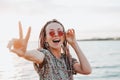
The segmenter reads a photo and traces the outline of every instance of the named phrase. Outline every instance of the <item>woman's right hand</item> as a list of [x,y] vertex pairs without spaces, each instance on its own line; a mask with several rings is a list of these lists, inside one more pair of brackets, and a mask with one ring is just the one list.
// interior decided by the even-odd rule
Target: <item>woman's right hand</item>
[[24,55],[26,51],[29,38],[30,36],[31,28],[30,26],[25,37],[24,39],[23,36],[23,35],[21,22],[19,22],[19,36],[18,40],[17,38],[10,40],[7,46],[7,49],[8,47],[10,51],[17,54],[18,56],[23,57],[24,57]]

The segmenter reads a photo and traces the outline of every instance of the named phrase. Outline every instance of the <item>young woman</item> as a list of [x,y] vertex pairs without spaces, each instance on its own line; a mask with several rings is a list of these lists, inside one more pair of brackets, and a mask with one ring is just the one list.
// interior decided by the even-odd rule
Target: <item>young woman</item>
[[[27,50],[27,46],[31,30],[30,26],[29,28],[26,36],[23,40],[23,35],[21,23],[19,23],[19,30],[20,38],[18,39],[13,39],[10,41],[9,42],[8,47],[12,52],[17,54],[19,56],[31,61],[33,61],[35,69],[38,73],[40,77],[40,80],[73,80],[73,74],[79,73],[82,74],[89,74],[91,73],[91,69],[90,65],[88,61],[81,50],[77,42],[75,37],[75,33],[74,29],[69,29],[67,30],[69,31],[65,32],[64,26],[58,21],[54,19],[52,21],[48,21],[43,27],[41,30],[39,38],[39,48],[37,49],[31,50]],[[79,61],[78,61],[71,56],[69,50],[68,45],[72,46],[73,50],[74,49]],[[13,45],[13,49],[12,47]]]

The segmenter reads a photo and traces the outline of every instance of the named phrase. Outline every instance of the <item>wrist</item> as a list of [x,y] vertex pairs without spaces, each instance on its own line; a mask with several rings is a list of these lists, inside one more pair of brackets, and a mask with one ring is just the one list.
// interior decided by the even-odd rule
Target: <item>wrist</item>
[[77,45],[77,41],[75,40],[73,40],[73,42],[71,44],[72,48],[73,47]]

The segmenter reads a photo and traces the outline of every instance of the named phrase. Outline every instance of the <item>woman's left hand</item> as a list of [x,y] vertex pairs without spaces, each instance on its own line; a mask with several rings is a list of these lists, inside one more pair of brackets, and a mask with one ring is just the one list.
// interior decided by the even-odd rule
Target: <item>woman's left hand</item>
[[76,41],[75,36],[75,30],[73,29],[68,29],[67,33],[66,31],[66,36],[67,42],[71,45]]

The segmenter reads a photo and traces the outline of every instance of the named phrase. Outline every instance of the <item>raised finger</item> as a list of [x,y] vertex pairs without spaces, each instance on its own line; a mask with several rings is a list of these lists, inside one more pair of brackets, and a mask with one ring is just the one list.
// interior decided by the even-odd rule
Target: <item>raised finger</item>
[[22,26],[21,22],[19,20],[19,38],[22,39],[23,39],[23,35]]
[[30,35],[31,31],[31,27],[29,27],[27,33],[25,37],[25,41],[28,42]]
[[72,27],[72,32],[75,33],[75,31]]

